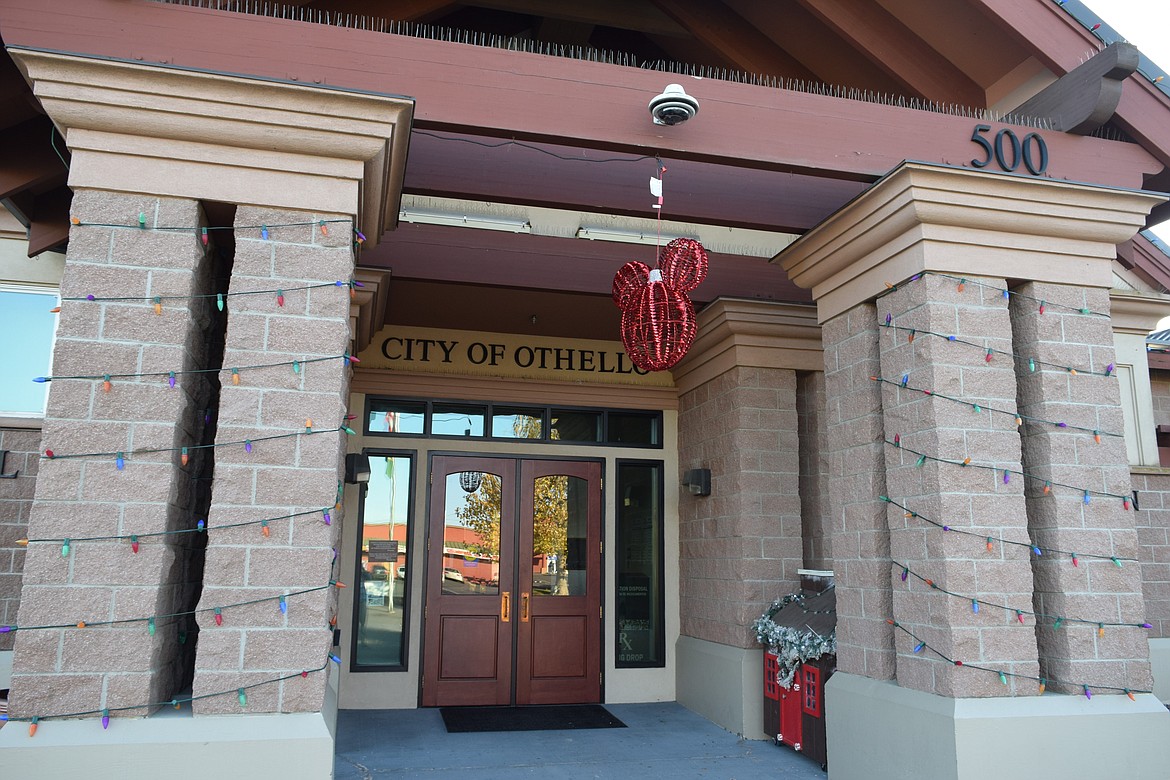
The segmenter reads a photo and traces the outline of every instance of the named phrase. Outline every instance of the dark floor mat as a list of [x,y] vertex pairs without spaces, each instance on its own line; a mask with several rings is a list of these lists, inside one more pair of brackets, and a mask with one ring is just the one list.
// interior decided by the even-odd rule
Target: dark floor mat
[[522,707],[444,707],[440,709],[448,733],[473,732],[491,732],[616,728],[626,728],[625,724],[599,704],[583,705],[538,706]]

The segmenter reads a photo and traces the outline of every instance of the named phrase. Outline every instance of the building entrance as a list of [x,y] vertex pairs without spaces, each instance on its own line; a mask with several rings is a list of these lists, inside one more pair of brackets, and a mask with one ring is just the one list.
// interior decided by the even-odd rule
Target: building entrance
[[435,455],[431,465],[424,627],[424,675],[421,700],[424,706],[590,703],[601,701],[601,464],[596,462]]

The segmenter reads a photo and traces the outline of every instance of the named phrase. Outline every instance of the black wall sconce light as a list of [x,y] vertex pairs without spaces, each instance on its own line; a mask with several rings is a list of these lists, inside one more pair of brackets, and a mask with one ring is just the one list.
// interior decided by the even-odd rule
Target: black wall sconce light
[[371,470],[369,456],[363,453],[348,453],[345,458],[345,482],[348,484],[361,484],[369,482]]
[[686,470],[683,474],[682,485],[686,487],[692,495],[699,496],[709,496],[711,492],[711,473],[710,469],[704,468]]

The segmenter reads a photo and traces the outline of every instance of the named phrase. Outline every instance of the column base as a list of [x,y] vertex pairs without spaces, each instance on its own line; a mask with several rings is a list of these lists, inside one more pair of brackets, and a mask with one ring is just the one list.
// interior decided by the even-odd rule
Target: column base
[[749,649],[737,648],[682,635],[676,645],[677,657],[676,698],[679,703],[724,728],[747,739],[768,739],[763,730],[763,688],[762,649]]
[[99,718],[41,722],[35,737],[29,737],[27,722],[10,722],[0,730],[0,764],[6,777],[36,777],[45,780],[76,778],[79,773],[95,780],[123,780],[164,777],[174,780],[202,780],[213,777],[235,778],[329,780],[333,777],[334,740],[327,713],[264,714],[231,716],[193,717],[188,710],[181,713],[166,709],[146,719],[112,719],[108,730],[102,730]]
[[1151,671],[1153,678],[1153,695],[1170,707],[1170,638],[1149,639]]
[[1039,777],[1124,777],[1130,780],[1159,780],[1170,765],[1170,712],[1151,694],[1138,695],[1136,702],[1123,695],[1094,695],[1090,702],[1083,697],[1051,694],[1039,697],[953,699],[903,688],[892,682],[836,672],[826,686],[829,780],[984,780],[1021,780]]

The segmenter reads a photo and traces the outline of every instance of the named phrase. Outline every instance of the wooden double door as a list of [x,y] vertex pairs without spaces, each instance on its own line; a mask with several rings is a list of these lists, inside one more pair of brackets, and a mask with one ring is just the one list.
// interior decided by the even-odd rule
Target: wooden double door
[[565,704],[601,701],[601,464],[596,462],[435,455],[431,465],[424,627],[424,672],[421,698],[423,706]]

